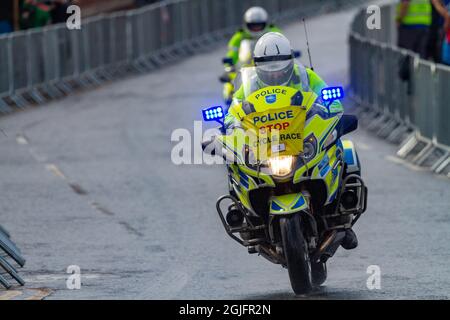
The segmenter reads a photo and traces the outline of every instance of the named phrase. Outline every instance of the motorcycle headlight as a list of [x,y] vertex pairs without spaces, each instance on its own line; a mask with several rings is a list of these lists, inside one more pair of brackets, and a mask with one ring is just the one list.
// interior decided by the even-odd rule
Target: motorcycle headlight
[[268,164],[271,172],[274,176],[284,177],[288,175],[292,172],[295,158],[292,156],[280,156],[278,157],[273,157],[268,160]]

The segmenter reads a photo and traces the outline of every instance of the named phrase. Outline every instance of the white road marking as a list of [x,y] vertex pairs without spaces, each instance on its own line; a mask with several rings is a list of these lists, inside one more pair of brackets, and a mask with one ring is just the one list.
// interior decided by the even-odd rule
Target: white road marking
[[46,164],[46,169],[54,174],[58,177],[64,180],[67,180],[66,176],[63,173],[56,165],[52,164]]
[[28,145],[28,141],[26,137],[22,135],[20,135],[20,134],[16,136],[16,142],[20,145]]

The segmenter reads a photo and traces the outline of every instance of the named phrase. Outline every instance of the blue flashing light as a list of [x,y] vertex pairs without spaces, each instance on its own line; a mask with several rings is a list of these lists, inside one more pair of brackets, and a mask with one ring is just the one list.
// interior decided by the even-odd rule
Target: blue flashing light
[[327,102],[331,102],[335,100],[342,99],[344,96],[344,91],[342,87],[328,87],[330,88],[326,88],[322,89],[322,99]]
[[202,112],[204,121],[208,122],[211,121],[219,121],[224,118],[224,111],[222,107],[220,106],[216,106],[211,108],[203,109]]

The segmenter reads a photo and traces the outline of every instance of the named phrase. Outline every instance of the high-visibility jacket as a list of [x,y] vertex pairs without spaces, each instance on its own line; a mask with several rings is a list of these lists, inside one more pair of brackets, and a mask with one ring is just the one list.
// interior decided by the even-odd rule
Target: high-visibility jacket
[[[406,14],[401,21],[401,25],[412,26],[430,26],[432,22],[432,5],[430,0],[410,0],[409,3],[408,10]],[[400,14],[401,2],[397,7],[397,14]]]
[[[304,92],[313,91],[319,96],[321,96],[321,91],[328,86],[323,79],[316,73],[312,70],[296,63],[294,68],[294,72],[293,76],[287,85],[287,86]],[[232,104],[229,109],[225,120],[225,124],[227,127],[235,122],[239,119],[238,112],[239,108],[241,108],[242,101],[245,99],[244,94],[244,86],[254,86],[258,87],[258,79],[252,79],[255,83],[243,83],[239,89],[234,95]],[[329,107],[330,113],[335,113],[344,112],[344,109],[340,101],[336,100]]]

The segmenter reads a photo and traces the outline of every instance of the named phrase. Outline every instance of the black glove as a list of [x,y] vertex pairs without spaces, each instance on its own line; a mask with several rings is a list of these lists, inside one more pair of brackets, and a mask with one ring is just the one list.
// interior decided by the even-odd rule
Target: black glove
[[231,82],[231,80],[230,76],[228,72],[224,72],[219,78],[220,82],[225,83]]

